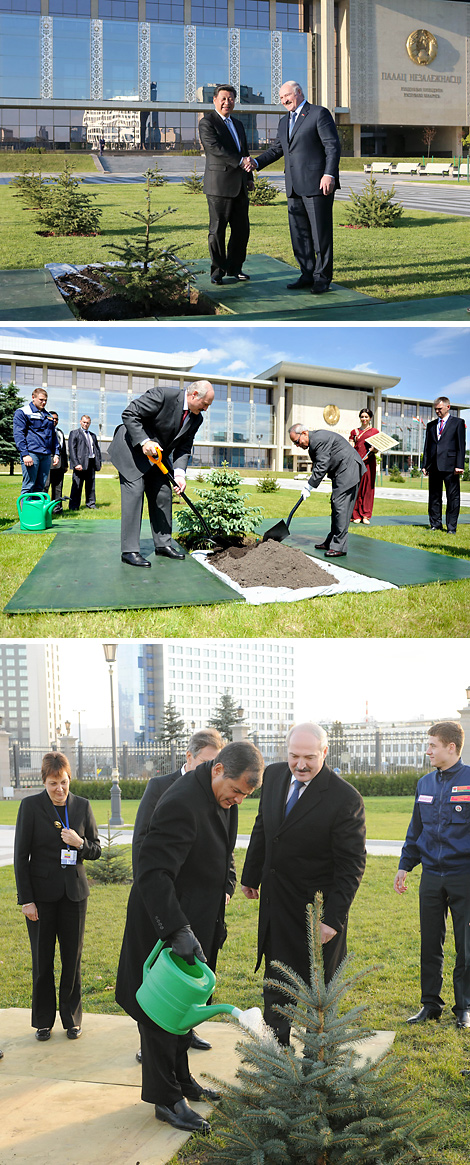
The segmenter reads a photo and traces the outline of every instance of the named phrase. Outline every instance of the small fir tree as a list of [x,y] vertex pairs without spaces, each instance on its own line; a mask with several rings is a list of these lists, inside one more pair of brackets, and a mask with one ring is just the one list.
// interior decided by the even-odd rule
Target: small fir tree
[[324,980],[320,928],[323,898],[317,893],[314,906],[307,907],[307,933],[310,955],[310,981],[306,983],[285,965],[276,963],[284,978],[285,1007],[278,1009],[289,1018],[297,1044],[285,1048],[271,1038],[254,1033],[236,1046],[243,1061],[237,1073],[239,1083],[232,1086],[218,1082],[223,1095],[212,1124],[218,1143],[207,1142],[207,1153],[221,1165],[416,1165],[423,1160],[421,1142],[434,1136],[429,1121],[415,1116],[409,1107],[416,1090],[403,1097],[403,1066],[382,1056],[377,1063],[361,1062],[351,1042],[372,1034],[357,1023],[364,1008],[356,1007],[340,1015],[339,1007],[347,993],[371,970],[347,978],[348,957],[326,988]]
[[147,170],[144,175],[145,178],[149,177],[151,187],[160,187],[167,184],[168,180],[159,166],[157,161],[155,161],[154,167]]
[[257,177],[256,172],[253,172],[254,180],[254,188],[248,191],[249,201],[251,205],[269,205],[275,200],[279,192],[276,186],[265,177]]
[[39,155],[36,155],[35,160],[28,160],[25,156],[22,160],[21,171],[13,180],[11,184],[15,191],[14,197],[20,198],[24,205],[33,209],[41,208],[47,196],[49,185],[42,177],[41,166]]
[[257,481],[257,491],[264,493],[272,493],[280,491],[280,484],[276,477],[273,473],[267,472],[262,478]]
[[371,227],[389,227],[394,226],[403,213],[403,204],[391,202],[396,194],[395,185],[385,192],[374,177],[371,174],[360,195],[351,189],[351,198],[347,205],[348,215],[348,225]]
[[208,722],[209,726],[217,729],[225,739],[232,741],[232,727],[239,721],[237,705],[230,690],[226,689],[219,698],[219,702],[216,708],[213,716]]
[[93,204],[97,194],[86,192],[83,188],[82,180],[73,174],[70,162],[65,158],[64,168],[56,182],[47,186],[47,195],[38,213],[39,223],[46,232],[55,235],[96,235],[100,228],[101,209]]
[[18,391],[15,384],[11,382],[8,386],[0,385],[0,464],[9,466],[9,474],[14,475],[14,464],[19,461],[19,454],[13,436],[13,419],[15,411],[23,404],[24,398]]
[[121,830],[111,836],[110,818],[108,814],[107,829],[107,839],[100,858],[87,866],[87,871],[90,877],[102,884],[112,884],[127,883],[132,881],[132,873],[130,863],[115,841],[121,836]]
[[194,170],[192,174],[182,182],[183,187],[185,188],[186,192],[196,194],[203,193],[203,177],[197,175],[196,162],[194,165]]
[[177,713],[173,699],[170,699],[164,706],[164,713],[158,730],[157,737],[159,740],[167,744],[171,744],[179,739],[184,735],[185,729],[185,721]]
[[[246,535],[255,532],[262,517],[262,511],[257,507],[247,507],[246,502],[248,495],[240,494],[241,477],[237,471],[230,470],[225,462],[222,467],[214,470],[208,475],[207,482],[209,489],[195,491],[199,499],[198,508],[210,529],[214,540],[228,540],[233,544],[241,545]],[[176,517],[180,538],[191,546],[207,544],[207,537],[202,524],[194,513],[188,508],[178,513]]]

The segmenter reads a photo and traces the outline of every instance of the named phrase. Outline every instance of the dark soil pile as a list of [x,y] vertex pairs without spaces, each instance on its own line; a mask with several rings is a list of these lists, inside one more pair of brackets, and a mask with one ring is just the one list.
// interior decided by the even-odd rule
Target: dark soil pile
[[[99,272],[96,267],[86,267],[79,273],[68,273],[57,277],[55,281],[77,318],[87,320],[124,320],[140,318],[148,318],[148,313],[110,288],[99,283]],[[169,302],[161,303],[155,300],[152,304],[151,313],[158,317],[191,316],[215,314],[214,307],[198,293],[196,288],[190,288],[190,298],[182,303]]]
[[250,547],[230,547],[210,555],[209,562],[217,569],[225,573],[242,587],[264,586],[275,587],[287,587],[291,589],[311,588],[333,584],[339,582],[313,560],[309,558],[301,551],[269,539]]

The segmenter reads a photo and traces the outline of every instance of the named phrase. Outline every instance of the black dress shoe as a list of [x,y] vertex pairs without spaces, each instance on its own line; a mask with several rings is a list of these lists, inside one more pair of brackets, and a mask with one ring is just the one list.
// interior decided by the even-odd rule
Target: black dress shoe
[[35,1034],[35,1038],[40,1041],[46,1041],[50,1039],[51,1033],[51,1029],[47,1028],[42,1028],[37,1030]]
[[139,552],[126,552],[121,554],[121,561],[132,566],[150,568],[151,566],[150,562],[143,557]]
[[169,1123],[172,1127],[180,1129],[186,1132],[196,1131],[204,1135],[210,1134],[210,1123],[200,1115],[191,1109],[184,1098],[171,1106],[155,1105],[155,1115],[158,1120]]
[[436,527],[432,526],[430,526],[430,530],[433,531],[443,531],[443,527],[441,526]]
[[137,1062],[140,1064],[142,1063],[142,1054],[141,1049],[139,1049],[135,1057]]
[[427,1005],[423,1005],[423,1006],[418,1013],[408,1018],[406,1022],[410,1024],[422,1023],[427,1021],[429,1019],[433,1019],[439,1021],[441,1016],[441,1011],[434,1007]]
[[185,557],[184,552],[179,550],[174,547],[170,546],[163,546],[165,547],[155,548],[155,555],[159,556],[163,556],[174,559],[184,559]]
[[223,283],[222,277],[211,277],[211,283],[214,284],[219,285]]
[[194,1077],[190,1076],[188,1081],[180,1082],[181,1089],[184,1097],[192,1101],[197,1101],[201,1099],[205,1099],[211,1101],[215,1101],[220,1099],[220,1093],[216,1091],[204,1087],[196,1081]]
[[81,1027],[74,1026],[68,1029],[66,1033],[68,1039],[75,1040],[82,1036],[82,1031]]
[[314,544],[316,549],[320,549],[327,550],[329,545],[327,542],[323,542],[318,544]]
[[325,293],[329,291],[330,285],[321,283],[314,282],[311,288],[311,294],[317,295]]
[[235,279],[241,282],[250,281],[250,276],[241,271],[235,273],[231,273],[227,272],[227,276]]
[[457,1029],[470,1028],[470,1011],[467,1010],[455,1011],[456,1024]]
[[304,276],[300,276],[297,280],[293,282],[286,285],[287,289],[292,290],[298,290],[308,288],[312,288],[312,280]]
[[326,550],[325,553],[325,558],[334,558],[338,557],[345,556],[347,552],[343,552],[336,550]]
[[212,1045],[207,1041],[198,1036],[194,1030],[192,1030],[190,1047],[194,1050],[204,1051],[212,1049]]

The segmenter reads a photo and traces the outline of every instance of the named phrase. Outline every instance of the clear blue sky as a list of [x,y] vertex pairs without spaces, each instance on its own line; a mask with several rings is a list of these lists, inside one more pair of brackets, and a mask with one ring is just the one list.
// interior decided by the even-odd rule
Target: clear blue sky
[[82,324],[55,328],[5,328],[3,334],[81,344],[94,344],[98,346],[134,348],[154,353],[156,365],[160,355],[170,356],[176,365],[184,359],[192,359],[194,370],[221,375],[233,374],[246,377],[259,373],[283,359],[348,369],[361,369],[401,377],[399,389],[406,396],[418,395],[431,401],[440,393],[448,395],[451,400],[469,406],[464,418],[470,430],[470,326],[379,326],[291,324],[273,326],[266,324],[251,325],[218,323],[203,324],[143,325],[124,328],[121,324],[100,327]]

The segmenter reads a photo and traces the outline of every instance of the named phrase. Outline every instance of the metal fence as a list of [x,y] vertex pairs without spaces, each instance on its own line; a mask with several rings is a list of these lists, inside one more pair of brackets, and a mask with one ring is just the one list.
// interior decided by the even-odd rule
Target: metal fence
[[[420,729],[394,729],[360,728],[352,730],[340,728],[329,733],[328,765],[339,770],[343,775],[365,773],[398,773],[408,771],[425,772],[429,766],[425,754],[428,741],[427,725]],[[187,742],[185,738],[168,745],[158,742],[141,746],[122,745],[118,750],[118,771],[121,779],[134,779],[146,782],[150,777],[175,770],[185,762]],[[41,764],[44,753],[50,750],[50,746],[29,746],[13,741],[10,745],[10,782],[15,788],[41,786]],[[73,776],[83,780],[110,779],[112,771],[112,748],[100,747],[94,748],[77,743],[69,757]],[[286,759],[285,735],[260,736],[254,732],[250,738],[259,748],[267,764]]]

